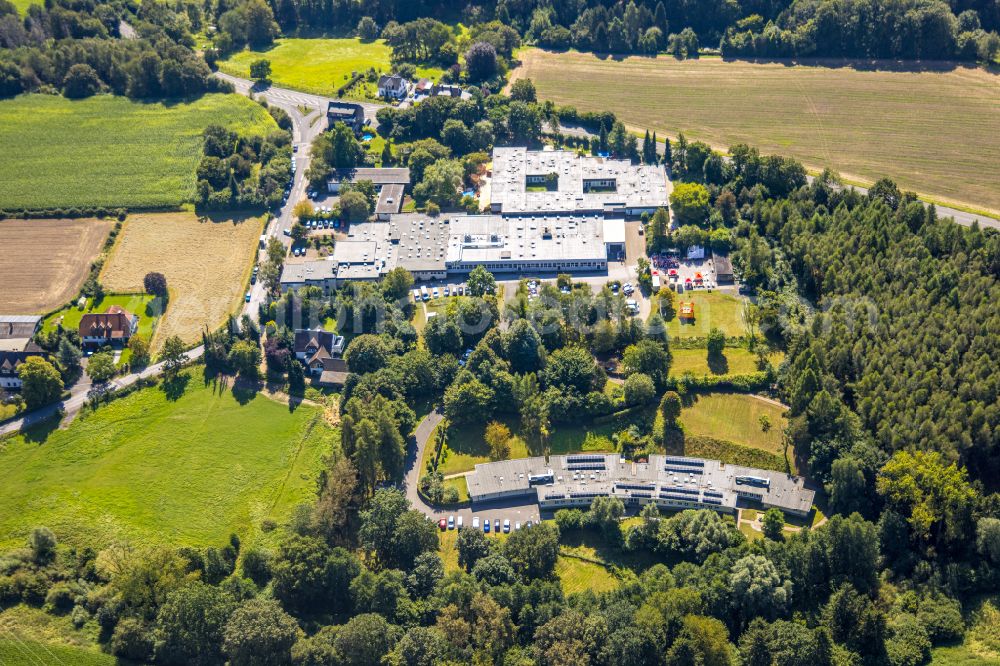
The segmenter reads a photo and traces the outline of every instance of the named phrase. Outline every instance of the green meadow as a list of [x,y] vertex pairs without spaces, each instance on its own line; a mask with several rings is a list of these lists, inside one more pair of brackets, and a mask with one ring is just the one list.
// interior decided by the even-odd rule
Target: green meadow
[[208,94],[192,102],[144,103],[105,94],[82,100],[70,100],[60,96],[33,94],[0,101],[0,143],[4,148],[4,176],[0,181],[0,209],[32,208],[111,207],[149,208],[174,207],[193,200],[195,192],[195,170],[201,156],[202,132],[209,124],[221,124],[243,133],[267,133],[277,126],[261,106],[239,95]]
[[145,388],[91,412],[84,410],[67,429],[56,429],[54,424],[0,442],[0,547],[20,547],[32,528],[43,525],[52,529],[61,540],[77,545],[106,546],[112,539],[125,539],[133,543],[203,546],[221,543],[233,531],[246,541],[258,537],[265,519],[281,524],[298,503],[312,501],[323,459],[332,450],[338,431],[327,426],[319,409],[301,405],[291,413],[287,405],[213,381],[207,383],[200,369],[183,375],[173,386]]
[[[381,40],[366,42],[356,38],[326,39],[283,38],[276,40],[275,45],[264,51],[244,50],[217,64],[221,72],[249,79],[250,64],[259,59],[270,60],[272,72],[271,78],[274,85],[326,96],[335,96],[336,90],[349,81],[354,72],[362,73],[371,68],[382,74],[391,72],[391,48]],[[377,97],[377,85],[371,82],[363,82],[352,89],[344,97],[373,99]],[[443,70],[435,68],[418,68],[417,72],[419,77],[438,78]]]

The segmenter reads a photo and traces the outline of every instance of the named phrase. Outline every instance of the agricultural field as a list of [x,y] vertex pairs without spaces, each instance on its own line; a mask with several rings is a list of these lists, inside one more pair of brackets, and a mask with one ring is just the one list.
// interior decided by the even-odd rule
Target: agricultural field
[[4,178],[0,180],[0,209],[29,208],[113,207],[146,208],[176,206],[195,199],[195,170],[201,155],[201,133],[209,124],[221,124],[240,132],[262,134],[276,129],[276,124],[262,107],[242,96],[213,94],[188,103],[142,103],[115,96],[101,95],[82,100],[70,100],[60,96],[35,94],[0,101],[0,145],[4,145]]
[[133,215],[127,219],[99,278],[107,291],[130,292],[143,291],[143,277],[150,271],[161,272],[166,278],[170,296],[166,312],[159,324],[153,342],[154,350],[159,349],[165,339],[176,334],[189,344],[198,341],[205,327],[213,329],[224,323],[229,314],[237,312],[242,302],[263,227],[262,218],[201,217],[189,212]]
[[219,545],[234,531],[247,543],[261,537],[261,522],[267,518],[281,524],[297,504],[311,500],[315,493],[315,479],[338,434],[325,424],[321,410],[303,405],[290,413],[287,406],[259,395],[246,395],[191,372],[173,386],[145,388],[91,412],[82,414],[66,429],[36,429],[4,441],[0,450],[0,542],[5,548],[20,547],[31,529],[42,524],[52,529],[61,540],[76,545],[104,546],[119,538],[135,544],[168,544],[174,547]]
[[110,219],[42,219],[30,220],[9,219],[0,221],[0,247],[4,247],[4,259],[0,264],[0,313],[43,314],[68,302],[76,296],[89,272],[92,261],[97,258],[115,222]]
[[681,302],[693,302],[695,307],[695,318],[693,322],[683,321],[677,316],[666,323],[667,334],[672,337],[706,337],[713,326],[721,329],[727,337],[738,337],[746,335],[747,331],[742,319],[743,298],[716,291],[701,291],[687,291],[677,296],[678,311]]
[[523,64],[513,76],[532,78],[540,98],[590,111],[612,110],[633,130],[656,130],[661,136],[681,133],[724,149],[740,141],[756,146],[763,152],[794,156],[813,168],[831,167],[849,179],[869,182],[888,175],[903,188],[917,191],[943,203],[964,204],[980,210],[1000,211],[1000,168],[994,156],[1000,153],[1000,105],[996,104],[1000,76],[984,69],[943,64],[918,70],[887,62],[881,69],[843,64],[774,62],[766,64],[708,58],[679,61],[671,57],[601,57],[586,53],[553,53],[528,48],[519,53]]
[[[780,456],[784,452],[783,431],[788,422],[784,416],[786,408],[751,395],[732,393],[696,394],[692,404],[683,408],[680,419],[686,434],[725,440]],[[766,417],[771,425],[766,431],[761,424],[761,417]]]
[[[728,347],[724,349],[723,358],[719,363],[709,363],[706,349],[685,349],[671,348],[672,359],[670,369],[670,376],[679,377],[688,372],[698,377],[707,375],[742,374],[757,372],[757,355],[742,347]],[[768,355],[771,364],[776,367],[782,362],[783,355],[780,351]]]
[[[357,38],[324,39],[281,38],[277,40],[274,46],[264,51],[243,50],[218,63],[221,72],[249,79],[250,64],[257,60],[266,58],[271,64],[273,85],[325,96],[336,96],[336,90],[349,81],[354,72],[364,73],[371,67],[381,74],[391,73],[391,48],[381,40],[365,42]],[[377,82],[364,81],[343,96],[359,99],[377,99]],[[418,76],[437,79],[444,71],[434,68],[417,68]]]

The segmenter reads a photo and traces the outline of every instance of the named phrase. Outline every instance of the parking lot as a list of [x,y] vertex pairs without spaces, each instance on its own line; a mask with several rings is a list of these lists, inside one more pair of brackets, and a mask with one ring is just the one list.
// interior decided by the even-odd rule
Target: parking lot
[[714,289],[718,287],[713,259],[711,257],[700,259],[687,259],[670,254],[664,253],[655,255],[650,258],[654,275],[658,275],[662,286],[670,286],[679,292],[698,289]]

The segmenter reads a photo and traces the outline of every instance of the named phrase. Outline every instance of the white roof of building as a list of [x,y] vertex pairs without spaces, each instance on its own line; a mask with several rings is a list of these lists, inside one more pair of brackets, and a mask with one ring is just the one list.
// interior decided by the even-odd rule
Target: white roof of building
[[[521,147],[500,147],[493,150],[493,173],[491,185],[491,204],[499,204],[502,213],[542,212],[601,211],[606,208],[650,209],[669,205],[666,172],[661,165],[633,165],[630,161],[579,155],[575,152],[563,150],[547,151],[534,151]],[[529,191],[527,181],[528,176],[544,176],[554,173],[558,178],[556,187],[551,191]],[[616,185],[612,191],[585,191],[585,182],[613,180]]]
[[608,219],[604,220],[603,231],[604,240],[605,244],[620,244],[624,245],[626,241],[625,223],[624,219],[619,218],[617,219]]
[[282,272],[280,283],[285,284],[304,284],[311,281],[317,281],[336,278],[337,263],[328,259],[296,263],[285,263]]
[[[625,498],[635,493],[642,497],[662,497],[687,500],[724,507],[735,507],[742,492],[758,494],[765,506],[773,506],[795,512],[806,513],[812,508],[815,492],[805,488],[803,478],[780,472],[724,464],[716,460],[676,456],[651,455],[645,464],[624,460],[617,454],[585,453],[550,457],[547,465],[542,457],[478,464],[473,473],[467,476],[467,484],[471,498],[494,496],[502,492],[528,492],[532,487],[528,477],[552,471],[552,482],[533,486],[540,500],[550,499],[612,495]],[[748,478],[766,480],[767,486],[737,482]]]

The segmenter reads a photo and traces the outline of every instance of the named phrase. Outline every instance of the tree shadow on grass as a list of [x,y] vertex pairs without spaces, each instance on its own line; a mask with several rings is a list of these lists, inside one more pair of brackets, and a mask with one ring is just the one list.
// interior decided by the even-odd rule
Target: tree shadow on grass
[[180,399],[183,395],[191,378],[189,374],[185,373],[180,373],[172,376],[165,376],[161,384],[161,388],[168,401],[174,402]]
[[263,387],[263,383],[259,380],[240,377],[232,385],[231,393],[240,405],[244,406],[253,400]]
[[717,354],[713,354],[709,353],[707,357],[708,366],[711,373],[717,375],[724,375],[729,373],[729,365],[728,360],[723,353]]
[[25,441],[34,444],[42,444],[48,439],[49,435],[59,427],[61,420],[61,414],[56,414],[51,417],[29,428],[22,431],[22,436]]

